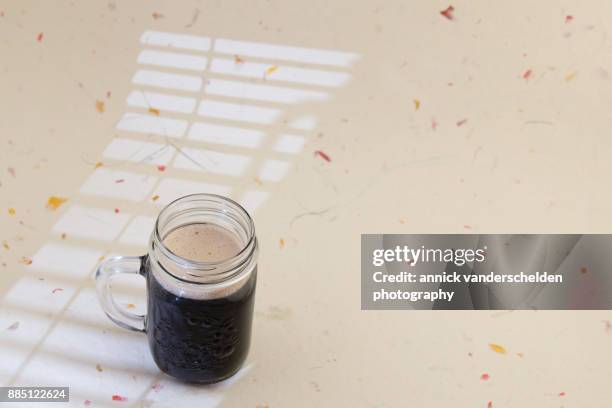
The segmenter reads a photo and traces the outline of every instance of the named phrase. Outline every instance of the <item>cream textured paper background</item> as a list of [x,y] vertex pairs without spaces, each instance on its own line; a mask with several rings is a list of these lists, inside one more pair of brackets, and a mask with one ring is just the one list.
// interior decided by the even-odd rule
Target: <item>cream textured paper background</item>
[[[439,13],[448,2],[362,2],[313,0],[308,2],[253,1],[246,3],[206,1],[154,2],[3,2],[0,20],[0,240],[6,240],[11,250],[1,249],[0,286],[5,298],[30,271],[18,259],[33,256],[48,242],[92,248],[101,254],[142,252],[140,247],[70,236],[63,242],[52,228],[73,205],[112,210],[120,204],[122,214],[154,216],[158,208],[147,201],[131,202],[78,193],[103,151],[117,133],[115,125],[125,111],[143,31],[152,30],[359,53],[362,58],[347,69],[352,81],[334,91],[330,100],[293,108],[318,118],[316,129],[306,133],[308,143],[282,181],[257,184],[250,173],[233,180],[239,188],[263,188],[272,195],[255,214],[261,251],[254,337],[246,371],[229,383],[208,389],[180,385],[158,374],[148,354],[145,338],[119,329],[106,320],[94,302],[91,279],[71,283],[89,295],[62,311],[71,290],[48,297],[54,287],[68,287],[70,281],[32,279],[31,296],[0,307],[0,371],[3,382],[42,384],[62,380],[72,386],[73,407],[90,398],[96,406],[115,406],[111,394],[128,395],[126,406],[258,406],[485,407],[490,400],[494,407],[599,407],[611,403],[612,330],[606,331],[607,312],[363,312],[359,302],[359,246],[361,233],[543,232],[610,233],[609,211],[611,64],[609,31],[612,6],[608,1],[516,2],[453,2],[455,21],[445,20]],[[202,174],[172,167],[161,176],[150,164],[145,170],[129,164],[119,169],[157,176],[202,180]],[[67,196],[71,200],[54,213],[43,208],[49,195]],[[27,333],[37,322],[52,328],[42,340]],[[502,344],[509,352],[502,356],[489,350],[488,343]],[[312,154],[319,149],[332,156],[331,164]],[[96,113],[95,100],[105,100],[105,113]],[[21,322],[17,331],[4,330],[15,321]],[[197,8],[198,20],[186,29]],[[521,77],[529,68],[533,71],[528,81]],[[486,382],[479,379],[485,371],[492,377]],[[162,383],[159,393],[149,388]],[[416,112],[413,99],[422,102]]]

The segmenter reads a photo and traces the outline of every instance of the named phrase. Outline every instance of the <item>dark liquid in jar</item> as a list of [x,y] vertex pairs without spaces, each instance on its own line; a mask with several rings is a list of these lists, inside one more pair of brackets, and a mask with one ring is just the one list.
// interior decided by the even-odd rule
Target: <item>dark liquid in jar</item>
[[[239,288],[224,296],[212,298],[182,297],[170,291],[160,283],[149,269],[147,276],[148,294],[148,311],[146,323],[146,330],[154,361],[163,372],[183,381],[202,383],[212,383],[228,378],[240,369],[247,356],[250,342],[256,280],[256,270],[253,271],[247,281]],[[163,242],[172,251],[180,256],[198,260],[223,260],[237,253],[241,247],[226,236],[229,232],[209,224],[192,224],[170,232]]]
[[207,300],[201,300],[179,297],[165,289],[152,274],[148,274],[148,296],[147,335],[154,360],[160,369],[171,376],[185,381],[203,383],[217,382],[229,377],[239,370],[247,356],[250,342],[255,290],[256,270],[243,287],[226,297]]

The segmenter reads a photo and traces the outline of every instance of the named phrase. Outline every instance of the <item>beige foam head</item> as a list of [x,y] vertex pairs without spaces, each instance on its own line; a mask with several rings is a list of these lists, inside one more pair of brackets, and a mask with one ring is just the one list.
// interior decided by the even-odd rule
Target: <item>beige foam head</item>
[[185,225],[171,231],[163,240],[163,244],[171,251],[182,258],[199,262],[216,262],[226,260],[238,254],[241,249],[241,245],[236,236],[226,229],[217,225],[206,223],[193,224]]
[[[233,258],[242,250],[243,246],[238,236],[225,228],[211,223],[195,223],[181,226],[169,232],[163,239],[163,245],[174,254],[189,261],[200,262],[220,262]],[[152,268],[152,272],[156,279],[166,290],[180,297],[195,299],[213,299],[228,296],[242,287],[249,280],[253,268],[247,269],[235,277],[217,284],[201,285],[184,282],[178,280],[154,265]]]

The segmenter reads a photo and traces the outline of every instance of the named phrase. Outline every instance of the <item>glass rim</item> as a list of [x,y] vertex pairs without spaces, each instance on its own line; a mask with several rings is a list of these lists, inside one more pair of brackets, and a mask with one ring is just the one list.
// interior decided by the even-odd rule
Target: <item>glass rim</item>
[[[233,199],[221,195],[208,193],[196,193],[179,197],[162,208],[157,217],[153,231],[153,237],[152,244],[161,251],[162,255],[183,268],[204,272],[204,274],[185,273],[186,276],[177,276],[164,268],[167,273],[180,280],[191,283],[213,283],[211,282],[198,282],[187,278],[219,277],[222,281],[231,278],[236,274],[227,274],[235,270],[240,273],[240,267],[247,263],[255,253],[257,245],[254,222],[247,210]],[[238,222],[247,234],[247,240],[238,253],[228,258],[216,261],[197,261],[182,257],[176,254],[164,245],[160,231],[161,227],[160,223],[172,210],[177,204],[191,201],[205,203],[220,203],[228,205],[239,214]],[[209,273],[216,270],[221,270],[217,273]]]

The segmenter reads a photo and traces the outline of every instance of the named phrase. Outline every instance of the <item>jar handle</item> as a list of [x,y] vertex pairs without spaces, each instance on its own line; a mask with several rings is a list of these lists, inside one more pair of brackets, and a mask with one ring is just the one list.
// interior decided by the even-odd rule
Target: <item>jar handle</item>
[[145,332],[145,315],[140,315],[119,307],[113,297],[110,288],[111,277],[121,273],[130,274],[138,274],[146,277],[146,272],[144,266],[146,256],[117,256],[110,258],[101,264],[97,270],[95,278],[96,280],[96,289],[99,301],[104,312],[114,323],[123,328],[135,331]]

